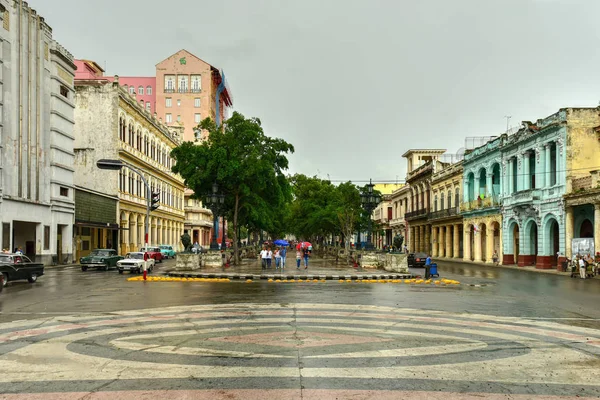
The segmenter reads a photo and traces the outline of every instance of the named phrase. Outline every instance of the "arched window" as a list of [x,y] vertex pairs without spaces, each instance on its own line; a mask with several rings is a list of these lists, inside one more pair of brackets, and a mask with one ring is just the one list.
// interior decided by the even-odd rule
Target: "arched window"
[[123,118],[121,116],[119,119],[119,132],[120,138],[123,142],[126,140],[125,129],[125,122]]
[[437,211],[438,197],[436,194],[434,197],[434,212],[436,212]]
[[447,207],[449,210],[452,206],[452,192],[450,189],[447,194]]
[[455,193],[455,207],[458,207],[460,203],[460,197],[459,188],[456,188]]
[[148,95],[152,95],[152,88],[151,86],[147,86],[146,89],[146,94]]
[[445,209],[444,204],[444,194],[443,191],[440,195],[440,210],[444,210]]
[[144,95],[144,88],[143,86],[139,86],[138,89],[138,94],[140,95]]

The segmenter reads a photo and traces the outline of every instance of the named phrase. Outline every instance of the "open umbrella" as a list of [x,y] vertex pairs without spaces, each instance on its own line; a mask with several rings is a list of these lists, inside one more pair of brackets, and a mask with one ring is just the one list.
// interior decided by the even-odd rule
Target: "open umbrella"
[[289,243],[287,241],[283,240],[275,240],[274,243],[275,245],[282,246],[289,246]]

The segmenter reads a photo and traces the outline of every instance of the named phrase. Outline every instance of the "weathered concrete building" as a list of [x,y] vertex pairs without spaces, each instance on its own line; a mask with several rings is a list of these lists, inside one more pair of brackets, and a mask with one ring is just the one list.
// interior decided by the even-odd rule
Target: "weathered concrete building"
[[392,220],[388,222],[392,232],[392,239],[398,235],[404,236],[404,243],[408,248],[408,230],[405,218],[405,214],[409,208],[409,202],[411,190],[408,185],[402,187],[393,191],[390,195],[390,203],[392,207]]
[[72,231],[74,216],[73,126],[74,122],[73,81],[75,68],[72,55],[53,39],[52,30],[37,13],[21,0],[0,0],[0,59],[2,67],[0,78],[1,123],[0,128],[0,208],[2,248],[13,250],[19,246],[30,258],[46,263],[66,263],[71,261],[73,252]]
[[435,257],[458,258],[463,258],[463,231],[462,216],[460,212],[460,207],[462,196],[463,166],[461,161],[451,164],[443,164],[437,160],[438,165],[437,170],[431,177],[431,193],[430,197],[433,201],[431,212],[429,215],[429,221],[432,226],[432,255]]
[[[154,116],[119,84],[117,76],[112,83],[102,76],[103,70],[96,63],[84,62],[90,67],[98,71],[94,79],[76,79],[76,133],[75,154],[77,198],[76,238],[78,258],[93,249],[109,247],[118,249],[121,254],[140,248],[144,242],[144,224],[148,197],[141,178],[127,167],[117,171],[98,170],[95,162],[100,159],[119,159],[142,171],[152,190],[160,193],[160,208],[152,212],[149,224],[149,243],[154,245],[165,244],[180,248],[180,238],[184,230],[184,179],[170,171],[174,161],[170,157],[171,150],[179,144],[181,139],[177,130],[170,130]],[[88,208],[97,203],[98,212],[89,213]]]
[[463,215],[463,260],[470,261],[493,263],[493,254],[497,252],[500,262],[502,259],[502,216],[500,208],[502,199],[501,190],[502,186],[501,161],[501,155],[500,148],[507,135],[502,135],[480,146],[465,154],[463,164],[463,202],[460,207]]

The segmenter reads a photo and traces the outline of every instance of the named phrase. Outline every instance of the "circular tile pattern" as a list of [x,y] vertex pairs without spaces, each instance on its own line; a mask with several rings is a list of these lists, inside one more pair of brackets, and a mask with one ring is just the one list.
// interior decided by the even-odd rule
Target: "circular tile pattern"
[[186,379],[191,376],[218,379],[235,378],[242,389],[249,388],[243,379],[269,378],[271,384],[293,378],[301,379],[303,386],[329,387],[343,379],[345,387],[362,386],[366,379],[394,382],[424,379],[452,382],[497,382],[501,384],[545,384],[595,386],[600,378],[600,334],[597,330],[574,327],[550,321],[480,315],[458,314],[373,306],[329,304],[237,304],[164,308],[98,315],[87,315],[0,324],[0,382],[17,381],[84,381],[126,379]]

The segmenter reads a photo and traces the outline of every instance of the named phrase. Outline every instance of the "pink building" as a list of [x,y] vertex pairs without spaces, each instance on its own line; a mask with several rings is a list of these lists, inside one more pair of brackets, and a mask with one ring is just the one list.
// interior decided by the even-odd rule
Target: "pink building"
[[156,77],[123,77],[119,76],[119,82],[131,95],[135,94],[138,102],[147,110],[154,114],[156,108],[155,106],[156,102]]

